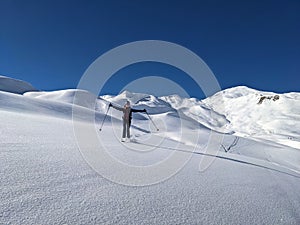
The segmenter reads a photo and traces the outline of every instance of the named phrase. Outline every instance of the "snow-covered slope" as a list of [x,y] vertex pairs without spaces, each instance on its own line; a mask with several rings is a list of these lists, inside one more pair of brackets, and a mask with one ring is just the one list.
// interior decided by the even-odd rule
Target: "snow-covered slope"
[[211,107],[215,111],[225,116],[230,123],[226,127],[237,134],[235,135],[271,141],[279,143],[300,149],[300,93],[293,93],[279,94],[259,91],[242,86],[224,90],[204,100],[203,102]]
[[173,96],[165,96],[160,98],[162,99],[168,103],[175,109],[179,112],[183,113],[184,114],[188,117],[194,119],[194,120],[210,129],[223,133],[231,133],[233,132],[226,127],[230,124],[228,123],[230,123],[225,116],[213,110],[213,108],[201,101],[194,98],[186,99],[188,98],[180,98],[182,97],[175,95],[171,95]]
[[[50,92],[27,92],[22,96],[12,89],[11,93],[0,91],[0,121],[1,125],[0,146],[0,224],[299,224],[300,159],[298,122],[299,118],[299,93],[279,94],[261,92],[244,87],[239,87],[223,91],[205,100],[185,99],[178,96],[157,97],[146,94],[131,93],[126,91],[116,96],[103,96],[99,98],[83,90],[65,90]],[[72,111],[75,107],[79,121],[84,126],[89,126],[87,115],[95,115],[95,122],[92,126],[96,132],[96,136],[115,159],[130,165],[146,167],[165,160],[177,152],[182,156],[192,154],[192,159],[177,173],[164,182],[144,187],[129,187],[117,184],[107,180],[94,171],[83,158],[74,135]],[[157,131],[145,113],[134,113],[131,131],[133,142],[124,144],[119,141],[122,127],[121,112],[111,109],[100,133],[98,129],[102,123],[109,101],[122,106],[126,100],[130,100],[134,108],[146,109],[160,130]],[[219,151],[215,156],[210,154],[208,139],[217,132],[225,133],[223,142],[217,147]],[[205,156],[215,159],[210,167],[202,173],[198,172],[199,164]],[[117,167],[106,167],[107,172],[116,177],[123,172]],[[134,179],[141,180],[148,174],[132,174]],[[104,155],[99,155],[98,162],[106,162]],[[74,102],[75,94],[79,98]],[[277,132],[266,132],[271,129]],[[200,135],[195,139],[195,133]]]
[[[107,108],[108,101],[122,106],[127,99],[133,104],[135,108],[141,109],[145,108],[150,114],[154,115],[165,114],[183,117],[198,126],[204,126],[215,131],[227,134],[234,134],[241,137],[245,137],[253,139],[269,141],[289,146],[300,149],[300,93],[274,94],[276,93],[263,92],[245,87],[236,87],[222,91],[202,101],[194,98],[186,99],[176,95],[160,97],[156,97],[151,95],[138,93],[132,93],[125,91],[117,96],[103,96],[99,98],[83,90],[72,89],[48,92],[34,91],[29,91],[34,89],[31,85],[25,82],[1,76],[0,79],[0,87],[7,92],[3,92],[0,98],[2,102],[1,109],[12,109],[18,111],[46,112],[55,111],[64,117],[67,113],[69,118],[71,117],[71,106],[74,102],[74,97],[76,93],[79,100],[74,104],[104,113]],[[142,116],[137,114],[135,118],[145,119],[145,115]],[[6,93],[21,93],[26,92],[23,96]],[[112,115],[117,118],[119,116],[114,111]],[[30,106],[29,102],[34,105]]]
[[[61,90],[63,91],[45,92],[28,92],[23,95],[6,92],[0,92],[0,110],[23,114],[38,115],[59,118],[63,118],[68,120],[72,120],[72,112],[73,108],[80,112],[78,119],[85,121],[88,113],[95,112],[95,119],[97,120],[103,118],[102,109],[106,108],[106,103],[97,99],[97,97],[90,93],[86,91],[80,90]],[[73,101],[72,97],[69,97],[75,95],[76,92],[78,97],[78,102],[72,103]],[[94,111],[96,105],[100,111]]]
[[[279,95],[272,93],[258,91],[245,87],[236,87],[236,88],[225,90],[211,97],[201,101],[194,98],[187,99],[176,95],[160,97],[158,98],[152,95],[136,94],[126,91],[116,96],[102,96],[106,101],[115,103],[120,105],[129,100],[135,108],[143,109],[144,108],[161,123],[170,128],[165,130],[165,135],[174,140],[178,140],[178,133],[173,131],[180,129],[181,124],[180,119],[185,121],[184,125],[190,130],[197,129],[217,131],[226,134],[224,142],[224,146],[230,146],[235,136],[240,137],[238,146],[243,145],[242,149],[235,146],[231,152],[269,161],[295,170],[300,172],[300,141],[299,122],[297,119],[300,115],[299,111],[295,110],[299,106],[294,106],[299,100],[299,93],[293,93]],[[257,151],[250,146],[257,145],[256,141],[261,142],[262,149]],[[113,112],[112,115],[116,118],[121,118],[120,113]],[[266,132],[266,127],[273,129],[273,132]],[[142,119],[143,117],[134,115],[134,119]],[[186,143],[191,143],[190,140],[186,140]],[[291,147],[293,148],[282,147],[282,145]],[[280,103],[280,99],[285,103]],[[280,96],[278,100],[276,96]],[[263,102],[259,101],[263,98]],[[285,106],[286,110],[282,110]],[[290,159],[286,160],[287,156]],[[290,127],[286,125],[289,123]]]
[[[49,101],[54,102],[52,101],[58,102],[72,104],[74,104],[91,109],[95,110],[95,105],[97,101],[98,97],[89,92],[84,90],[72,89],[69,89],[65,90],[54,91],[42,92],[27,92],[23,94],[23,95],[27,97],[32,98],[43,100],[46,102]],[[76,94],[76,99],[75,97]]]
[[[71,121],[50,117],[10,112],[0,110],[1,135],[0,152],[0,179],[0,224],[213,224],[286,224],[297,225],[299,221],[300,179],[286,172],[280,167],[275,167],[270,163],[228,153],[220,155],[208,170],[202,173],[198,172],[198,166],[203,156],[201,152],[193,154],[192,158],[182,170],[167,181],[154,185],[143,187],[129,187],[111,182],[98,174],[84,161],[75,140]],[[99,137],[110,145],[109,151],[120,159],[128,162],[148,164],[159,160],[161,156],[167,156],[172,153],[172,142],[167,140],[161,148],[155,148],[140,144],[130,143],[123,146],[113,134],[110,123],[106,123],[103,133],[99,133]],[[127,148],[144,146],[145,150],[151,151],[139,154]],[[261,145],[251,143],[253,152],[263,149]],[[243,145],[237,146],[242,151]],[[120,172],[112,169],[114,173]]]
[[268,92],[263,92],[245,87],[234,87],[220,92],[206,99],[201,101],[194,98],[189,99],[174,95],[170,96],[158,97],[142,94],[135,94],[128,92],[124,92],[117,96],[103,96],[104,99],[122,105],[126,100],[130,100],[138,108],[145,108],[153,114],[157,114],[171,112],[184,115],[195,122],[215,131],[227,134],[234,134],[238,136],[278,143],[300,149],[300,93],[277,94]]
[[11,92],[11,93],[22,94],[28,91],[36,91],[36,89],[30,84],[26,82],[19,80],[11,78],[4,76],[0,76],[0,91]]

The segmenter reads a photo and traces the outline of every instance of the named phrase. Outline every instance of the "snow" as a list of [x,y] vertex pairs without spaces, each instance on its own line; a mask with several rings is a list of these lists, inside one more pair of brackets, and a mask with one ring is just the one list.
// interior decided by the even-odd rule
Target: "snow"
[[[1,164],[0,171],[0,224],[299,224],[300,218],[299,204],[300,200],[300,162],[298,120],[299,116],[298,103],[300,97],[299,93],[280,94],[279,101],[266,100],[261,104],[257,104],[261,95],[272,96],[277,94],[257,91],[243,86],[223,91],[205,100],[185,99],[178,96],[157,97],[150,95],[124,92],[117,96],[103,96],[99,98],[83,90],[65,90],[50,92],[28,92],[22,95],[0,91],[0,120],[1,124],[0,160]],[[174,156],[186,157],[190,160],[172,176],[162,182],[156,184],[143,186],[126,186],[111,181],[100,175],[87,163],[74,135],[74,122],[90,127],[88,116],[96,109],[95,118],[95,129],[99,128],[107,108],[108,100],[122,106],[128,98],[135,108],[146,109],[161,131],[157,132],[145,114],[135,112],[132,127],[133,142],[121,143],[120,138],[122,124],[120,112],[111,109],[101,132],[97,131],[98,138],[114,158],[126,164],[144,167],[168,160]],[[221,148],[217,155],[209,155],[208,140],[212,133],[221,131],[225,133],[222,145],[226,148],[232,144],[234,137],[239,137],[237,144],[226,153]],[[107,164],[106,171],[115,177],[128,176],[127,172],[118,170],[119,166]],[[205,171],[199,172],[199,164],[205,156],[215,160]],[[148,175],[136,173],[132,180],[144,180]],[[76,108],[78,121],[72,121],[72,110]],[[78,92],[80,99],[73,105],[73,98]],[[100,160],[106,160],[100,154]],[[220,106],[220,100],[224,105]]]
[[10,92],[20,94],[22,94],[28,91],[36,91],[36,89],[30,84],[26,82],[19,80],[11,78],[4,76],[0,76],[0,91]]
[[[218,93],[204,100],[204,102],[217,112],[225,116],[230,122],[227,128],[231,130],[240,136],[254,138],[258,140],[272,141],[296,148],[300,149],[300,93],[275,94],[275,93],[257,91],[246,87],[235,87]],[[262,96],[273,98],[276,94],[280,99],[274,101],[274,99],[265,99],[260,105],[259,102]]]
[[[71,89],[67,89],[69,90],[63,90],[47,92],[27,92],[22,95],[27,96],[29,97],[46,100],[46,103],[48,99],[49,100],[57,102],[61,102],[65,103],[74,104],[84,107],[92,109],[94,109],[95,102],[97,98],[98,97],[92,94],[87,91],[83,90]],[[78,102],[74,102],[74,98],[76,94],[77,99],[79,98]]]

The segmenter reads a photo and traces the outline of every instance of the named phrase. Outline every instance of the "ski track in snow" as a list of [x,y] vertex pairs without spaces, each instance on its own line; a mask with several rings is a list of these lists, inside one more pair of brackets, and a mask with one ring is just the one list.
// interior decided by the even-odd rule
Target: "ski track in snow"
[[[153,127],[142,114],[134,114],[132,132],[136,143],[120,143],[121,126],[120,113],[111,110],[102,131],[98,135],[112,155],[125,162],[137,165],[149,165],[167,157],[177,150],[190,155],[193,150],[193,139],[188,136],[200,128],[200,137],[197,148],[184,168],[164,182],[144,187],[132,187],[116,184],[104,178],[93,170],[83,158],[75,140],[71,116],[71,99],[74,93],[70,91],[56,93],[46,93],[17,95],[0,91],[0,121],[2,125],[0,132],[0,174],[1,178],[0,189],[0,224],[300,224],[300,212],[299,208],[300,196],[299,150],[262,139],[258,142],[247,138],[240,138],[238,143],[229,153],[219,152],[211,166],[203,172],[198,171],[200,160],[208,154],[205,150],[210,130],[200,124],[195,126],[195,117],[188,121],[186,108],[182,110],[186,121],[181,131],[188,134],[183,138],[176,132],[179,128],[176,113],[170,111],[177,104],[189,105],[191,100],[183,104],[179,98],[168,99],[169,103],[161,106],[161,113],[157,112],[151,116],[160,125],[161,131],[152,133]],[[136,107],[145,108],[150,112],[154,103],[163,104],[166,98],[159,99],[145,95],[135,95],[128,92],[116,97],[104,96],[105,100],[113,100],[121,105],[124,99],[130,98],[137,103]],[[100,113],[96,114],[96,121],[99,125],[107,106],[104,101],[98,99],[96,107]],[[228,133],[224,139],[223,146],[230,146],[234,137]],[[79,119],[84,121],[86,113],[91,111],[79,105],[82,115]],[[227,121],[220,118],[220,126]],[[84,107],[90,107],[89,100]],[[147,99],[152,101],[147,104]]]

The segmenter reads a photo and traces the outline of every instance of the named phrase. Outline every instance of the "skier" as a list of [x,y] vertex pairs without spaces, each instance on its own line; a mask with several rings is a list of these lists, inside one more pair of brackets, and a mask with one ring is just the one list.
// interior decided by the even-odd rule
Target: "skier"
[[146,109],[140,110],[135,109],[131,108],[130,103],[128,100],[122,109],[122,107],[115,106],[111,103],[110,102],[109,107],[113,107],[115,109],[123,112],[123,117],[122,115],[123,123],[123,132],[121,141],[124,142],[126,137],[129,139],[130,139],[130,129],[132,117],[132,112],[147,112]]

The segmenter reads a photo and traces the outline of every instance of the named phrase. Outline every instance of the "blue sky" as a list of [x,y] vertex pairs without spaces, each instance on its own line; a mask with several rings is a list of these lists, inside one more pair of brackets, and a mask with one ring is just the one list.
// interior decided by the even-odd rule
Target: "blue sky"
[[[211,69],[217,78],[222,89],[239,85],[244,85],[257,89],[278,92],[300,91],[300,0],[275,1],[153,1],[65,1],[0,0],[0,74],[29,82],[38,89],[45,90],[56,90],[76,87],[79,80],[90,64],[103,53],[115,47],[129,42],[141,40],[162,40],[176,43],[189,49],[201,57]],[[198,86],[181,71],[166,65],[161,65],[157,63],[142,63],[136,65],[132,65],[117,72],[105,86],[101,93],[115,94],[134,79],[147,75],[158,75],[171,79],[188,91],[192,97],[204,98]]]

